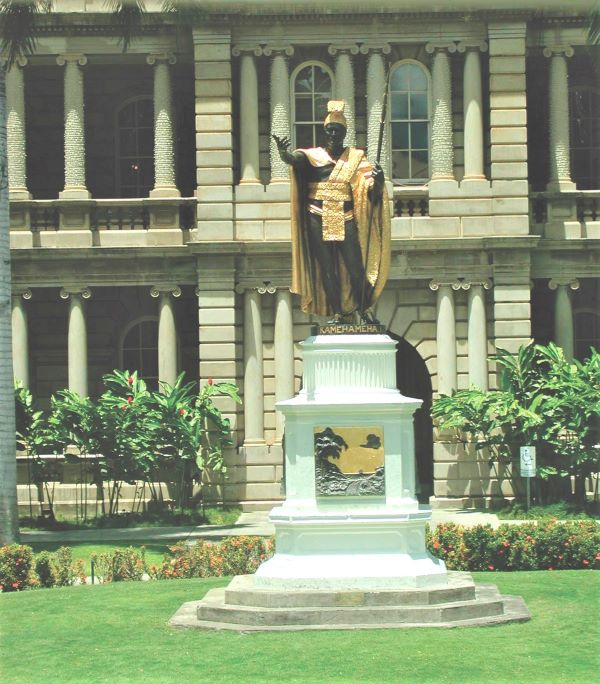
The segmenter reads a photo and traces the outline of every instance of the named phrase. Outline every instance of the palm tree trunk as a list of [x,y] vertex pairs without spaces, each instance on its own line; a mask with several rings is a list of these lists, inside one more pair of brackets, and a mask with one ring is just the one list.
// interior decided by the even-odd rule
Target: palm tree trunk
[[12,357],[11,313],[11,278],[9,232],[8,169],[7,162],[5,70],[0,67],[0,545],[12,543],[18,540],[18,516],[16,478],[15,415],[14,388]]

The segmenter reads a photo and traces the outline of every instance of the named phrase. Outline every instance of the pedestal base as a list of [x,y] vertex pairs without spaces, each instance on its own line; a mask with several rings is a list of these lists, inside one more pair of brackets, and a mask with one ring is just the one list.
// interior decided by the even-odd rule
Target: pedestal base
[[236,576],[226,588],[212,589],[202,600],[184,603],[168,623],[175,627],[203,629],[224,629],[240,631],[281,631],[418,627],[439,627],[480,626],[530,620],[530,615],[522,599],[518,597],[501,596],[494,585],[481,585],[476,587],[468,573],[449,572],[447,587],[431,589],[354,591],[269,589],[260,586],[254,576]]
[[444,562],[429,555],[425,547],[425,527],[431,516],[430,512],[410,510],[412,502],[406,502],[408,510],[373,504],[369,508],[365,505],[297,508],[286,504],[273,510],[269,516],[276,529],[276,555],[260,566],[256,573],[256,585],[267,588],[348,590],[353,589],[401,589],[409,587],[446,586],[446,570]]

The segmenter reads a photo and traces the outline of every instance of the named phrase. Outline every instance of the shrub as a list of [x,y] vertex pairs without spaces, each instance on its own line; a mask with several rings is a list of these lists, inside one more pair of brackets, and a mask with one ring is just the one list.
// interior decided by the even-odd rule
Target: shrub
[[95,572],[98,579],[101,583],[124,581],[141,581],[146,571],[145,550],[142,546],[139,555],[133,547],[125,549],[116,549],[112,552],[99,554],[93,553],[91,557],[95,567]]
[[7,592],[17,591],[31,587],[36,586],[37,582],[33,573],[33,555],[32,550],[29,546],[15,544],[0,547],[0,591]]
[[57,573],[52,553],[45,551],[41,551],[35,558],[35,571],[38,577],[41,587],[48,588],[54,587],[57,583]]
[[564,522],[551,521],[514,525],[504,524],[495,529],[488,525],[479,525],[468,529],[453,523],[443,524],[427,532],[427,548],[435,556],[445,561],[448,569],[468,571],[582,569],[600,569],[600,529],[594,521]]
[[159,579],[201,577],[215,577],[240,574],[250,574],[255,572],[259,565],[273,554],[274,545],[272,539],[264,539],[260,537],[240,536],[228,538],[218,543],[211,543],[204,541],[199,541],[194,545],[190,546],[182,543],[169,547],[170,554],[166,555],[161,566],[152,566],[149,571],[151,577]]
[[85,584],[86,580],[86,574],[84,570],[83,560],[73,560],[72,549],[68,547],[60,547],[54,555],[54,562],[57,579],[56,586],[70,586],[77,583]]

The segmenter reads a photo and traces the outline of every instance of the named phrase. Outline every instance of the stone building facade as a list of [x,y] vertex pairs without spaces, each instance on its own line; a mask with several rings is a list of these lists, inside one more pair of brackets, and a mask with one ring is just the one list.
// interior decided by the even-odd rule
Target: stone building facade
[[498,348],[513,350],[533,339],[559,342],[572,357],[599,343],[600,200],[600,47],[587,45],[588,1],[498,0],[492,10],[486,0],[440,0],[432,10],[413,0],[326,3],[232,0],[202,3],[203,14],[184,26],[149,0],[143,31],[123,53],[100,0],[56,0],[52,16],[42,22],[36,53],[13,67],[7,75],[9,180],[13,266],[14,371],[44,406],[53,392],[66,386],[85,394],[97,394],[102,375],[116,367],[137,368],[149,381],[172,380],[183,369],[189,379],[233,381],[241,387],[244,406],[221,405],[231,419],[238,447],[230,452],[228,479],[210,484],[209,495],[264,508],[281,497],[283,423],[274,402],[291,397],[300,387],[302,366],[299,342],[309,334],[312,318],[300,312],[290,290],[289,170],[280,160],[269,135],[289,135],[298,146],[318,145],[325,101],[333,96],[347,102],[348,141],[375,155],[387,68],[390,86],[383,161],[393,206],[391,276],[375,313],[398,340],[398,383],[404,394],[425,400],[415,422],[421,496],[439,507],[479,504],[512,494],[507,476],[433,432],[427,412],[433,396],[473,385],[486,389],[496,387],[495,367],[488,357]]

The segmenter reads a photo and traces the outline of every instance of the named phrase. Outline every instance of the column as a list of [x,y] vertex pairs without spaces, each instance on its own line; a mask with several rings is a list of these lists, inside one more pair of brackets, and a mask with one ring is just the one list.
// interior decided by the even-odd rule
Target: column
[[244,290],[244,401],[245,445],[264,444],[264,382],[261,304],[261,295],[256,289],[252,288]]
[[[271,125],[270,133],[282,137],[290,137],[291,129],[289,112],[290,102],[290,90],[288,66],[287,58],[294,54],[294,48],[290,46],[276,48],[271,46],[264,48],[263,53],[268,56],[272,56],[270,78],[270,103]],[[271,183],[289,182],[289,172],[287,164],[281,160],[276,144],[271,136],[270,139]]]
[[176,380],[178,371],[177,364],[177,356],[178,356],[176,323],[173,299],[181,296],[181,288],[176,285],[158,285],[153,287],[150,292],[151,296],[159,299],[158,344],[158,380],[173,386]]
[[438,373],[438,394],[450,395],[457,387],[457,360],[456,337],[454,292],[460,288],[460,282],[439,282],[434,280],[430,282],[429,287],[437,293],[436,316],[436,338]]
[[570,135],[567,58],[572,57],[574,53],[573,47],[563,45],[546,47],[543,52],[544,56],[550,58],[549,81],[549,114],[550,178],[548,186],[548,190],[574,190],[576,186],[571,179],[570,156]]
[[241,56],[240,65],[240,144],[241,176],[240,183],[247,184],[260,184],[259,177],[260,166],[259,157],[259,123],[258,100],[258,78],[255,58],[261,55],[263,50],[259,47],[251,48],[244,48],[237,46],[231,51],[234,56]]
[[431,42],[426,45],[426,52],[434,54],[433,60],[432,77],[433,110],[431,134],[431,180],[454,180],[453,130],[450,59],[449,54],[456,51],[455,43],[441,43]]
[[[287,288],[281,288],[276,291],[275,312],[274,338],[275,384],[275,398],[276,402],[292,398],[294,394],[294,346],[293,333],[292,302],[291,291]],[[276,442],[281,443],[284,430],[284,421],[282,412],[276,411]]]
[[87,333],[85,303],[91,296],[91,290],[87,287],[80,288],[61,288],[60,297],[65,300],[69,300],[68,329],[68,388],[83,397],[88,396]]
[[[386,84],[386,67],[384,55],[389,55],[391,48],[389,44],[374,46],[363,44],[360,50],[362,54],[368,54],[366,94],[367,106],[367,156],[371,161],[376,161],[382,111],[384,91]],[[389,137],[388,126],[385,124],[380,163],[385,173],[386,177],[390,177],[391,173],[389,162]]]
[[565,357],[569,361],[574,358],[574,325],[572,304],[570,290],[577,290],[579,287],[579,281],[574,278],[554,278],[549,281],[549,288],[556,291],[555,299],[554,322],[554,342],[563,349]]
[[154,188],[150,193],[150,197],[176,197],[181,196],[176,186],[174,138],[174,130],[170,68],[176,61],[175,55],[167,52],[147,55],[147,63],[154,66],[154,173],[155,177]]
[[75,198],[89,198],[90,194],[86,189],[85,166],[85,135],[84,112],[84,85],[82,68],[87,62],[87,57],[82,54],[63,54],[56,57],[58,65],[65,66],[64,85],[64,118],[65,122],[64,141],[65,186],[59,196],[66,199]]
[[355,43],[347,45],[330,45],[328,49],[329,55],[337,55],[335,65],[335,99],[344,100],[346,104],[344,112],[347,122],[347,130],[345,142],[347,146],[356,146],[355,115],[355,90],[353,60],[352,56],[358,54],[358,47]]
[[474,386],[484,391],[488,390],[487,336],[487,323],[485,297],[485,290],[490,289],[491,283],[488,278],[481,281],[463,282],[462,287],[468,291],[468,362],[469,386]]
[[464,144],[464,180],[485,180],[484,171],[483,110],[482,105],[482,81],[480,57],[480,52],[487,50],[486,42],[472,43],[461,42],[458,46],[459,52],[465,52],[463,75]]
[[7,134],[7,152],[10,199],[30,199],[31,195],[27,190],[26,153],[25,95],[24,90],[24,77],[23,70],[27,63],[27,59],[21,56],[6,73],[6,88],[7,110],[6,128]]
[[32,291],[28,288],[16,292],[13,287],[12,300],[12,346],[13,372],[15,380],[21,382],[24,387],[29,387],[29,360],[28,327],[27,311],[23,301],[32,299]]

